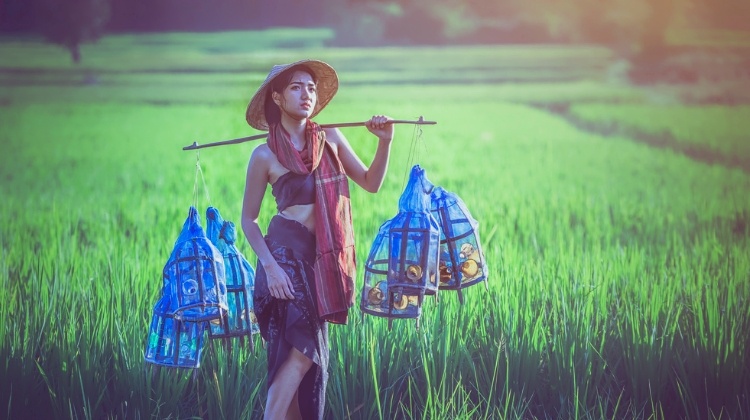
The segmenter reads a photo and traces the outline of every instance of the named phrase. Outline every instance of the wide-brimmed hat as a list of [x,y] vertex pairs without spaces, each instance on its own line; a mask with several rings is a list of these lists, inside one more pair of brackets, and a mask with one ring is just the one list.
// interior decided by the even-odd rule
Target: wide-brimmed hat
[[274,65],[265,80],[260,86],[249,102],[246,113],[246,119],[249,125],[259,130],[268,130],[268,124],[265,117],[264,108],[265,100],[273,80],[279,75],[286,70],[297,65],[304,65],[310,68],[315,74],[317,81],[317,102],[311,116],[311,118],[318,114],[330,101],[334,96],[338,88],[338,78],[335,70],[327,63],[317,60],[307,59],[288,64]]

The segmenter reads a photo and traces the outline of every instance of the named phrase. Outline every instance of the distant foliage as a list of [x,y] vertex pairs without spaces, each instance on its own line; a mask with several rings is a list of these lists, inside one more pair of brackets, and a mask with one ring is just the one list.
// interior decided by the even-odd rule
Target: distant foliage
[[87,42],[95,42],[103,35],[106,25],[110,17],[110,0],[36,0],[37,10],[37,28],[48,42],[61,45],[68,50],[74,63],[78,64],[81,60],[80,45]]
[[348,45],[378,45],[382,44],[411,45],[534,43],[590,43],[609,46],[621,58],[651,61],[668,51],[673,40],[667,36],[671,33],[722,29],[727,30],[746,31],[748,27],[746,23],[750,17],[750,2],[730,0],[663,0],[656,2],[645,0],[577,0],[562,2],[555,0],[512,0],[498,1],[476,0],[323,0],[322,5],[330,11],[325,15],[337,33],[337,42]]

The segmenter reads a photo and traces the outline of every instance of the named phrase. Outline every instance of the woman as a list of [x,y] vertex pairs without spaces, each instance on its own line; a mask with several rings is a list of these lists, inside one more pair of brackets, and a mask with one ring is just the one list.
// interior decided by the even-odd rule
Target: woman
[[[305,60],[289,64],[274,66],[249,103],[246,115],[248,123],[256,129],[269,131],[267,142],[254,149],[248,165],[242,215],[242,228],[259,261],[255,282],[254,305],[263,338],[267,341],[268,389],[265,418],[323,418],[329,352],[327,323],[346,324],[348,310],[354,302],[355,254],[347,176],[366,190],[375,193],[380,189],[386,172],[394,130],[391,120],[384,116],[373,116],[365,125],[378,139],[377,150],[369,167],[365,166],[338,129],[324,129],[310,120],[328,104],[338,89],[338,80],[335,70],[326,63],[315,60]],[[257,222],[262,200],[268,183],[276,200],[278,212],[271,220],[264,238]]]

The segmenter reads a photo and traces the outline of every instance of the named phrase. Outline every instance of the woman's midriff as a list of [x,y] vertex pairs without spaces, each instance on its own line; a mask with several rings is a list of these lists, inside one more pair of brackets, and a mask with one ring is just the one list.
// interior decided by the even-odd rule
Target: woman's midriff
[[287,208],[278,214],[287,219],[295,221],[305,226],[311,233],[315,234],[315,217],[314,212],[315,208],[315,204],[303,204],[299,205],[294,205]]

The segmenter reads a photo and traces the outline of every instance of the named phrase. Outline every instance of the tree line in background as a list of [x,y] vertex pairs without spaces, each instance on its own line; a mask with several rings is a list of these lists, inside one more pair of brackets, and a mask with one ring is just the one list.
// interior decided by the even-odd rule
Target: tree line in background
[[68,49],[74,61],[80,61],[79,44],[94,41],[105,33],[130,32],[249,30],[280,26],[295,27],[329,27],[335,29],[337,45],[365,46],[382,45],[430,45],[492,43],[596,43],[611,46],[620,55],[645,57],[662,52],[667,45],[667,33],[673,29],[750,31],[750,1],[740,0],[573,0],[562,2],[557,0],[219,0],[0,0],[0,33],[35,33]]

